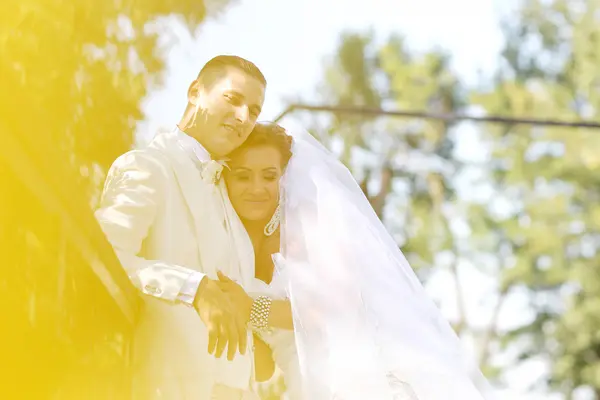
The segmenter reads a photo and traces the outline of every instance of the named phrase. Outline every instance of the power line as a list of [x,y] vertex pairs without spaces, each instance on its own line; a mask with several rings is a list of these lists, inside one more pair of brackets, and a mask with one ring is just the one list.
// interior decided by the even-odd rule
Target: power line
[[318,112],[327,112],[335,114],[353,114],[379,116],[385,115],[395,117],[416,118],[436,120],[448,122],[461,121],[470,121],[484,123],[513,124],[520,124],[544,126],[566,127],[596,129],[600,129],[600,122],[584,121],[566,121],[549,119],[527,118],[492,116],[483,116],[479,117],[463,114],[447,114],[433,113],[422,111],[412,111],[386,110],[379,108],[352,106],[306,105],[308,104],[292,104],[276,117],[274,122],[279,122],[282,118],[291,113],[298,110]]

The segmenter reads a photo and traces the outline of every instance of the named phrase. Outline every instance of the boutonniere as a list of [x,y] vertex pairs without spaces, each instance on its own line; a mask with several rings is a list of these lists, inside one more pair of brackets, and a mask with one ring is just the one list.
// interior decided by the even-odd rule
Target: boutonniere
[[223,168],[228,167],[225,161],[219,160],[212,160],[207,162],[203,163],[201,174],[201,177],[204,182],[208,184],[216,185],[219,181],[221,177]]

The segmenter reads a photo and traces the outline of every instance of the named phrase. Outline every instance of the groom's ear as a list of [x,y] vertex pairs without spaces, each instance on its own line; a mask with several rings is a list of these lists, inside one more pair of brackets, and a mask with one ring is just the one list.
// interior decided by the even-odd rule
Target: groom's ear
[[200,98],[201,90],[201,85],[197,78],[190,85],[188,89],[187,98],[188,96],[188,103],[191,104],[195,106],[198,102]]

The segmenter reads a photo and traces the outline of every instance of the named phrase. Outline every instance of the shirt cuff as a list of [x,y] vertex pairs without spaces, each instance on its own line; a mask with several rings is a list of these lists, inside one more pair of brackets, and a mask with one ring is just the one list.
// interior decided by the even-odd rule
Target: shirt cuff
[[205,276],[205,274],[198,272],[192,272],[185,282],[182,288],[177,297],[178,302],[188,305],[193,307],[194,300],[198,291],[199,286],[202,280]]

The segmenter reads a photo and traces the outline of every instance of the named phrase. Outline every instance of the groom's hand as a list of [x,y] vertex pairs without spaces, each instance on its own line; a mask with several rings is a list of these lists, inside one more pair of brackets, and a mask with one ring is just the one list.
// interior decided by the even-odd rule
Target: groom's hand
[[228,351],[227,359],[232,361],[238,348],[241,354],[245,354],[247,345],[247,337],[246,322],[243,316],[230,300],[228,295],[221,290],[217,282],[205,277],[200,284],[197,295],[194,301],[194,306],[200,317],[207,327],[209,336],[208,347],[209,354],[215,354],[215,357],[220,358],[227,345]]
[[248,295],[244,289],[236,282],[231,279],[220,271],[217,271],[217,275],[219,279],[217,283],[223,292],[229,296],[229,299],[238,312],[240,312],[246,324],[247,325],[250,320],[250,313],[252,310],[252,304],[254,303],[254,299]]
[[217,271],[218,281],[216,282],[222,291],[227,294],[231,302],[236,309],[242,316],[246,324],[247,324],[250,318],[250,314],[254,300],[245,291],[238,283],[232,280],[221,272]]

